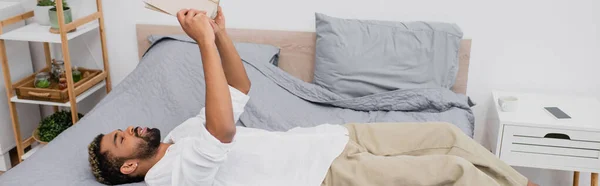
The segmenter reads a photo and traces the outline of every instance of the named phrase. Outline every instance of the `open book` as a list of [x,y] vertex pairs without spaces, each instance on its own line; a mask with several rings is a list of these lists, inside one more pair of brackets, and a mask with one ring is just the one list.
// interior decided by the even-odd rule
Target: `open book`
[[146,4],[146,8],[162,13],[168,14],[176,17],[178,11],[182,9],[195,9],[207,12],[207,15],[213,19],[216,17],[217,13],[218,7],[220,0],[144,0],[145,4]]

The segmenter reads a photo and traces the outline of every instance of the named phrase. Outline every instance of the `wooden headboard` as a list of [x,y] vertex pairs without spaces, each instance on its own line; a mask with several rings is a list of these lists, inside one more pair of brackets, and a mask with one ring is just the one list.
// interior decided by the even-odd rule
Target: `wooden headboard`
[[[245,42],[274,45],[281,48],[279,59],[279,67],[290,74],[307,82],[312,82],[314,70],[316,34],[312,32],[281,31],[267,30],[232,29],[226,30],[234,42]],[[151,35],[161,35],[184,34],[183,30],[178,26],[138,24],[136,25],[139,56],[141,57],[149,47],[150,43],[147,38]],[[471,39],[465,39],[460,42],[459,57],[459,72],[455,84],[452,89],[454,92],[466,94],[471,46]]]

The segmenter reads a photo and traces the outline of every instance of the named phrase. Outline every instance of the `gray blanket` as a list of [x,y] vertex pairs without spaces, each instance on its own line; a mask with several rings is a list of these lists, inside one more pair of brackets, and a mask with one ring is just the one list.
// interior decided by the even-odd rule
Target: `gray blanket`
[[[91,174],[87,160],[87,145],[98,133],[107,133],[116,129],[123,129],[129,125],[155,127],[160,129],[163,136],[186,119],[195,115],[204,105],[205,88],[199,51],[195,44],[169,39],[164,39],[156,43],[144,57],[138,67],[89,113],[76,125],[63,133],[27,160],[0,177],[0,186],[38,185],[53,186],[65,186],[98,185]],[[241,119],[240,125],[271,130],[286,130],[298,126],[307,127],[326,123],[339,124],[359,122],[446,121],[456,125],[469,135],[473,133],[473,116],[468,106],[466,97],[444,89],[400,90],[358,98],[344,99],[320,87],[300,81],[267,62],[251,60],[258,58],[248,57],[252,52],[240,52],[252,83],[251,98]],[[183,40],[188,41],[185,37],[176,37]],[[131,185],[144,185],[142,182]]]

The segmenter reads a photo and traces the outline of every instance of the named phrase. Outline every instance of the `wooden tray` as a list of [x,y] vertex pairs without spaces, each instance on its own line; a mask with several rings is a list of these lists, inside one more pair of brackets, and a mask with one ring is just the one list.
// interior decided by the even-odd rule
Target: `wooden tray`
[[[44,101],[56,102],[65,103],[69,101],[68,89],[59,90],[57,82],[52,82],[50,87],[46,88],[37,88],[34,86],[34,82],[36,74],[40,72],[49,72],[51,68],[45,68],[40,71],[33,74],[21,80],[13,85],[15,88],[16,94],[19,99],[37,100]],[[80,68],[78,69],[83,75],[88,71],[90,75],[82,79],[74,84],[74,91],[76,97],[88,89],[105,79],[106,75],[102,70],[97,70]]]

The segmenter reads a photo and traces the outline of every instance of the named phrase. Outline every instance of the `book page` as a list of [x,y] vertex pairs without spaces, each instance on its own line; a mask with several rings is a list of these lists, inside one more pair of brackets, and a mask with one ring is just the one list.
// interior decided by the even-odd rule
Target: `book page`
[[176,16],[177,12],[183,9],[195,9],[207,12],[207,15],[214,19],[216,15],[218,5],[219,1],[217,0],[144,0],[148,9],[171,15]]
[[171,15],[170,14],[155,7],[147,3],[145,3],[145,8],[161,13],[167,14]]

